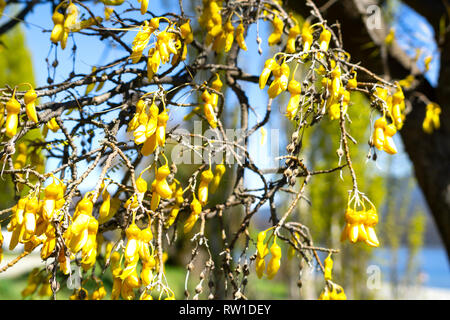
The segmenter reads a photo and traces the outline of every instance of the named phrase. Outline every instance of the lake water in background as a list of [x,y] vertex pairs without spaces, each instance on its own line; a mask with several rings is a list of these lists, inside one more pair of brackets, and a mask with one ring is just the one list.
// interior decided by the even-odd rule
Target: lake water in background
[[[450,266],[445,249],[438,247],[425,247],[419,252],[415,258],[415,263],[419,272],[421,280],[423,286],[428,287],[432,287],[450,289]],[[374,249],[374,258],[372,263],[379,266],[382,272],[382,281],[390,282],[390,266],[392,259],[392,253],[390,249],[383,248]],[[401,282],[403,274],[405,274],[408,257],[408,248],[399,248],[398,253],[397,271]]]

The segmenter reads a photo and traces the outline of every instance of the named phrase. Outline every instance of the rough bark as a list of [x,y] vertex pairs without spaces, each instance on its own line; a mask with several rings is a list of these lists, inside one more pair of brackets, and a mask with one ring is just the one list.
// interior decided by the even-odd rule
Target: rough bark
[[[351,55],[354,62],[360,61],[362,65],[374,72],[396,79],[402,79],[411,73],[416,75],[418,82],[413,90],[405,92],[407,100],[411,103],[411,111],[407,116],[404,126],[400,132],[405,149],[413,164],[418,183],[423,192],[446,249],[450,259],[450,111],[450,41],[448,32],[444,38],[437,39],[441,50],[441,66],[438,86],[433,88],[414,66],[412,62],[398,46],[394,45],[388,49],[383,48],[383,41],[387,31],[383,21],[380,29],[367,28],[367,19],[371,19],[370,12],[367,8],[371,5],[380,5],[381,1],[372,0],[332,1],[313,1],[320,8],[327,8],[321,12],[330,25],[338,20],[341,30],[344,46]],[[428,19],[438,37],[439,20],[447,11],[442,1],[434,0],[420,1],[403,1]],[[431,101],[438,103],[442,107],[441,120],[441,128],[430,135],[423,132],[422,127],[426,105],[417,95],[424,95]],[[293,9],[304,16],[310,15],[311,8],[306,5],[306,1],[288,0],[288,5]],[[368,49],[365,45],[371,41],[378,45],[381,55],[372,55],[374,47]],[[382,56],[385,49],[386,55]]]

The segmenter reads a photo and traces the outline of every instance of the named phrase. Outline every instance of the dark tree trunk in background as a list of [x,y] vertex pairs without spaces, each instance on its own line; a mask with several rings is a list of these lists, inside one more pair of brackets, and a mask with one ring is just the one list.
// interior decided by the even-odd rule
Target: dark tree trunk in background
[[[370,15],[372,11],[368,9],[372,5],[380,5],[382,1],[372,0],[347,0],[343,1],[313,0],[317,7],[322,10],[322,15],[330,25],[336,22],[341,26],[344,48],[352,55],[352,62],[361,62],[361,65],[378,74],[385,75],[393,79],[402,79],[411,73],[416,75],[418,82],[411,91],[405,91],[406,98],[411,103],[412,109],[406,118],[405,124],[400,132],[405,149],[412,161],[419,186],[422,190],[435,221],[448,254],[450,258],[450,82],[450,36],[448,32],[443,39],[437,39],[441,53],[441,66],[438,86],[434,88],[419,74],[412,61],[395,43],[388,50],[382,43],[388,31],[383,21],[379,29],[368,28],[366,21],[373,22],[374,17]],[[450,25],[447,11],[441,0],[402,1],[425,17],[433,27],[437,38],[439,37],[439,22],[442,16],[446,16],[446,26]],[[423,132],[422,123],[425,116],[426,104],[416,97],[418,93],[424,95],[430,100],[439,104],[442,110],[441,117],[441,128],[430,135]],[[310,16],[311,8],[306,5],[306,1],[288,0],[288,6],[303,16]],[[363,46],[370,42],[374,42],[380,50],[381,54],[375,56],[371,55],[374,49]]]

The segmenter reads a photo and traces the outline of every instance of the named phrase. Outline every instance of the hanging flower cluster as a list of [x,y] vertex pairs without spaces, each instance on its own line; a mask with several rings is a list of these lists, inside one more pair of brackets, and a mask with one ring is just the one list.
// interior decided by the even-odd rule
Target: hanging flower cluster
[[41,297],[50,297],[53,293],[51,289],[50,278],[50,274],[48,275],[44,274],[44,270],[40,270],[39,268],[34,268],[28,276],[27,283],[26,287],[21,291],[21,296],[24,298],[31,296],[37,292],[37,295]]
[[[132,43],[132,53],[130,56],[132,63],[138,63],[140,60],[144,51],[149,45],[152,35],[156,38],[153,46],[149,48],[147,64],[147,75],[150,80],[154,75],[158,72],[160,65],[168,63],[172,54],[172,66],[177,63],[186,59],[187,51],[186,44],[193,42],[193,36],[189,21],[184,23],[177,29],[177,24],[164,17],[156,17],[148,21],[144,21]],[[161,21],[165,21],[169,24],[163,31],[159,29]],[[180,32],[181,36],[177,36]]]
[[[209,124],[213,129],[217,127],[217,120],[216,111],[218,104],[218,94],[214,92],[210,93],[206,88],[202,93],[201,98],[204,103],[203,109],[205,118],[206,118]],[[223,85],[218,74],[216,74],[216,80],[212,84],[212,88],[216,91],[220,91]]]
[[75,4],[70,1],[63,14],[58,11],[60,7],[66,3],[63,1],[56,7],[54,12],[52,16],[52,20],[54,24],[53,29],[51,33],[50,39],[54,44],[60,43],[62,49],[65,49],[67,42],[68,37],[70,32],[74,30],[71,30],[76,27],[78,23],[77,21],[79,13],[79,9]]
[[[223,21],[220,6],[221,8],[222,1],[210,0],[205,0],[203,3],[203,7],[202,14],[200,15],[198,20],[201,27],[207,30],[207,33],[205,43],[208,46],[212,44],[212,50],[217,53],[224,52],[229,52],[235,40],[240,48],[244,50],[247,50],[244,36],[245,28],[241,17],[238,16],[240,20],[239,26],[235,27],[232,22],[232,15],[229,16],[223,24]],[[234,11],[233,13],[237,15]]]
[[[345,214],[345,218],[346,224],[341,236],[341,241],[349,240],[352,243],[363,242],[372,247],[379,247],[379,242],[374,228],[378,222],[378,215],[375,206],[363,195],[361,200],[359,193],[355,193],[349,200]],[[370,207],[366,209],[366,203]]]
[[26,249],[30,252],[39,244],[44,243],[41,252],[41,256],[44,260],[52,253],[55,246],[55,229],[51,222],[56,213],[64,204],[64,192],[65,188],[62,183],[56,185],[55,180],[45,188],[43,199],[39,199],[38,189],[19,200],[12,210],[13,214],[11,219],[6,229],[12,233],[9,249],[14,250],[18,243],[24,244]]
[[137,145],[143,145],[141,149],[141,155],[147,156],[151,154],[156,150],[157,146],[164,147],[166,136],[166,128],[169,117],[168,113],[165,108],[161,113],[159,109],[154,100],[154,98],[149,108],[147,101],[142,97],[136,105],[136,112],[130,122],[129,122],[127,131],[132,132],[133,130],[134,140]]
[[346,294],[341,286],[337,284],[332,281],[332,275],[333,261],[331,258],[331,252],[327,257],[324,262],[324,278],[326,283],[324,289],[320,295],[318,300],[347,300]]
[[[276,243],[276,237],[273,232],[266,243],[265,241],[267,233],[271,228],[267,230],[262,231],[257,235],[257,239],[256,248],[257,248],[255,264],[255,270],[258,278],[262,278],[265,272],[269,280],[273,279],[277,273],[281,265],[281,260],[282,254],[281,247]],[[270,253],[271,257],[266,268],[266,263],[265,258]],[[272,238],[273,238],[270,248],[268,246]]]
[[434,131],[440,128],[440,120],[439,116],[441,112],[441,110],[440,106],[435,103],[429,103],[426,107],[426,116],[424,120],[422,125],[423,129],[427,134],[431,134]]

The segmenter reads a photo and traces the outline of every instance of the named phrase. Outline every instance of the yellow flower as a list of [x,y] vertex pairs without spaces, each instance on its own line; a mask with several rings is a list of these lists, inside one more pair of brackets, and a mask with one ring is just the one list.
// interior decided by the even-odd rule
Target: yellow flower
[[73,30],[72,29],[77,27],[77,20],[79,12],[78,8],[75,4],[71,2],[67,8],[65,13],[64,28],[66,33],[68,33]]
[[164,225],[165,228],[169,228],[174,222],[178,215],[180,208],[178,205],[174,205],[171,210],[168,217],[167,218]]
[[98,227],[98,221],[94,217],[90,217],[87,227],[87,238],[85,243],[82,248],[82,258],[81,263],[83,270],[87,271],[95,265],[97,253],[97,240],[96,242]]
[[281,255],[281,249],[274,239],[274,241],[271,247],[270,248],[270,252],[272,256],[267,266],[267,276],[269,280],[273,278],[277,273],[280,267]]
[[270,75],[272,71],[279,67],[279,66],[275,60],[276,59],[271,58],[271,59],[266,60],[264,67],[259,78],[259,86],[261,90],[264,88]]
[[331,254],[329,254],[325,260],[324,263],[324,276],[325,280],[332,280],[332,275],[333,261],[331,258]]
[[255,270],[258,278],[260,279],[263,277],[265,268],[266,268],[265,259],[260,257],[258,254],[255,261]]
[[111,207],[111,196],[106,187],[105,187],[103,192],[102,193],[102,199],[103,201],[100,207],[99,212],[99,223],[102,224],[106,222],[110,219],[111,219],[112,215],[110,215],[110,212],[112,212]]
[[[313,35],[312,35],[310,26],[309,22],[305,22],[302,27],[302,32],[301,34],[303,46],[303,51],[308,51],[312,48],[311,47],[313,40]],[[304,54],[302,58],[306,58],[308,54]]]
[[383,150],[389,154],[395,154],[397,153],[397,149],[394,142],[393,137],[393,136],[397,131],[397,130],[394,124],[390,124],[385,127],[385,132],[384,130],[385,137],[384,141]]
[[230,50],[234,40],[234,31],[235,29],[231,22],[231,20],[228,20],[225,24],[224,28],[225,34],[225,44],[224,51],[227,52]]
[[207,202],[208,198],[208,186],[210,182],[214,179],[214,175],[210,168],[207,170],[203,171],[201,175],[201,178],[198,190],[198,198],[202,206],[205,206]]
[[236,41],[241,49],[245,51],[247,51],[247,47],[245,41],[244,33],[245,29],[243,23],[241,22],[236,29]]
[[377,236],[375,232],[374,226],[378,223],[378,216],[375,210],[372,208],[367,211],[366,218],[364,222],[365,227],[367,234],[367,239],[365,242],[369,245],[373,247],[377,247],[379,246],[379,242]]
[[384,116],[381,118],[377,119],[374,124],[374,129],[373,138],[372,138],[374,146],[378,149],[382,151],[384,147],[384,143],[385,139],[384,131],[387,125],[387,122]]
[[214,177],[210,187],[209,190],[210,193],[213,194],[215,193],[217,189],[226,170],[226,168],[224,164],[223,163],[221,164],[217,164],[215,168]]
[[25,228],[23,236],[23,240],[26,241],[30,240],[33,235],[34,235],[36,227],[36,218],[37,212],[39,208],[39,202],[38,198],[35,196],[27,200],[24,212],[24,224]]
[[155,188],[160,197],[164,199],[169,199],[172,195],[172,191],[166,179],[169,174],[170,174],[170,170],[167,164],[158,168],[156,175],[156,180],[155,178],[156,183]]
[[430,64],[433,58],[432,56],[427,56],[424,60],[425,67],[425,71],[429,71],[430,68]]
[[[351,208],[349,203],[345,213],[345,218],[346,224],[344,229],[341,235],[341,241],[349,240],[352,243],[360,242],[364,242],[368,245],[374,247],[379,247],[379,242],[375,232],[374,226],[378,223],[378,216],[375,207],[370,203],[371,208],[367,210],[366,209],[363,201],[357,200],[353,208]],[[357,205],[363,209],[361,210],[357,210],[356,207]]]
[[21,292],[22,298],[25,298],[35,293],[41,281],[42,277],[39,268],[35,268],[29,273],[27,281],[27,285]]
[[291,96],[290,97],[286,110],[286,117],[291,120],[294,120],[295,116],[297,113],[300,101],[301,95],[301,85],[297,80],[293,79],[289,82],[288,87],[288,92],[289,90]]
[[[324,27],[326,26],[322,26],[323,29],[319,37],[319,42],[320,50],[325,51],[329,50],[328,49],[331,38],[331,32]],[[319,59],[322,59],[324,55],[324,53],[320,52],[317,55]]]
[[389,46],[389,44],[390,46],[395,38],[395,29],[393,28],[391,28],[389,32],[385,38],[384,40],[385,44]]
[[280,43],[282,34],[283,33],[284,23],[279,17],[275,15],[273,20],[272,23],[272,24],[274,28],[273,32],[269,35],[268,40],[269,47],[270,46]]
[[57,11],[55,11],[52,16],[52,21],[53,19],[54,26],[51,33],[50,38],[51,41],[56,44],[61,41],[63,40],[64,32],[65,34],[64,27],[64,15],[60,13]]
[[57,132],[60,128],[57,122],[56,123],[56,118],[51,118],[46,124],[47,127],[54,132]]
[[26,113],[29,119],[37,124],[38,120],[38,119],[35,106],[35,102],[37,97],[37,95],[34,89],[32,88],[26,92],[24,96],[24,101],[26,105]]
[[422,125],[423,129],[427,134],[431,134],[435,130],[439,129],[440,127],[440,118],[439,118],[441,111],[441,109],[439,105],[435,103],[431,103],[427,105],[426,110],[426,116],[424,120]]
[[46,221],[50,221],[52,219],[54,212],[56,208],[56,202],[61,191],[61,189],[63,189],[62,185],[58,185],[55,183],[55,179],[53,179],[53,182],[45,188],[44,195],[43,209],[42,212],[43,217]]
[[151,202],[151,209],[152,211],[156,211],[159,205],[160,199],[161,198],[157,191],[156,193],[156,188],[157,180],[154,180],[151,186],[152,195]]
[[298,24],[296,24],[296,25],[290,28],[289,31],[288,38],[286,46],[286,52],[291,54],[296,52],[296,43],[297,35],[298,37],[301,33],[300,28]]
[[7,118],[6,119],[6,130],[5,132],[8,137],[11,138],[17,133],[18,121],[18,115],[20,111],[21,106],[19,102],[15,99],[15,89],[12,96],[6,103]]
[[141,4],[140,11],[143,16],[147,11],[148,6],[149,2],[149,0],[140,0]]
[[[127,242],[124,253],[125,260],[125,264],[128,265],[132,265],[136,264],[139,257],[139,245],[138,238],[141,230],[139,228],[135,223],[133,223],[129,225],[129,226],[126,230]],[[122,279],[128,275],[122,274]]]
[[188,21],[181,25],[180,28],[181,36],[185,43],[188,44],[192,43],[194,39],[194,38],[191,26],[190,25],[190,21],[188,18]]
[[347,298],[343,289],[341,286],[334,283],[332,285],[332,290],[330,293],[330,300],[346,300]]
[[162,147],[165,145],[166,129],[167,121],[169,120],[169,116],[166,110],[165,110],[158,115],[156,134],[156,138],[158,145]]
[[201,97],[204,102],[205,102],[203,108],[204,114],[209,124],[213,129],[217,127],[217,119],[214,110],[214,96],[212,96],[217,94],[211,94],[206,90],[205,89]]
[[280,67],[274,70],[273,71],[275,78],[274,80],[269,87],[268,92],[270,98],[272,99],[279,95],[279,94],[287,89],[288,85],[288,80],[290,72],[289,66],[285,63],[282,63]]
[[347,89],[353,89],[357,88],[357,72],[355,71],[353,71],[353,78],[350,78],[347,83]]
[[191,231],[199,217],[202,211],[202,206],[201,204],[194,195],[192,201],[190,205],[191,210],[191,214],[185,222],[183,228],[183,230],[185,234]]

